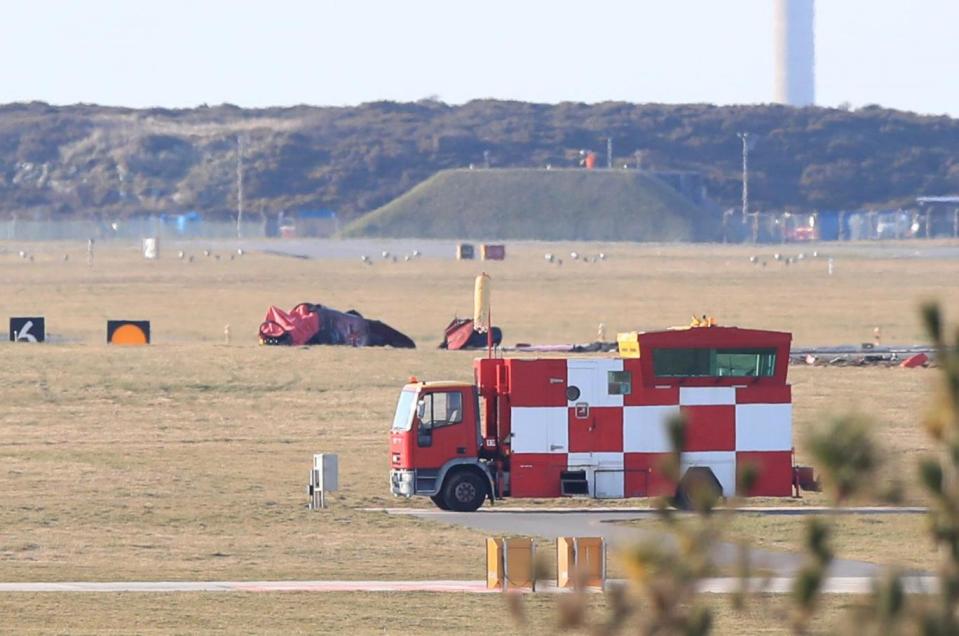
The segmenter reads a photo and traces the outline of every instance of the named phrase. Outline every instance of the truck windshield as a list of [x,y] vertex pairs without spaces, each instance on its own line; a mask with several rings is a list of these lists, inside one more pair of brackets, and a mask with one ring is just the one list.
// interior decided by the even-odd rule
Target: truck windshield
[[413,411],[418,393],[415,391],[403,390],[400,395],[394,417],[392,426],[392,430],[399,431],[407,431],[411,429],[413,417]]

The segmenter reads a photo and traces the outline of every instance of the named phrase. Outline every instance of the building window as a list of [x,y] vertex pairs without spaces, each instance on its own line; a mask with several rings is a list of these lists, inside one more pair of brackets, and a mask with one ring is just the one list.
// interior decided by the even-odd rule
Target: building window
[[701,348],[678,348],[674,349],[653,349],[653,363],[655,375],[662,377],[770,377],[774,375],[776,363],[776,350],[772,348],[715,349]]
[[631,372],[627,371],[608,371],[608,395],[629,395],[631,392]]

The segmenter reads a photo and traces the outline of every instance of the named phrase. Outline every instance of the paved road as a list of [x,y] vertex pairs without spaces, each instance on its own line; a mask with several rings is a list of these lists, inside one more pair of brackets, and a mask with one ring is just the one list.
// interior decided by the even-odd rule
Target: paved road
[[[443,523],[463,526],[495,534],[512,534],[553,538],[560,536],[602,536],[613,546],[626,545],[649,539],[671,543],[676,540],[670,534],[633,525],[620,525],[614,522],[648,519],[652,521],[657,513],[650,509],[555,509],[486,508],[473,513],[446,512],[433,509],[381,509],[388,514],[414,516]],[[748,513],[768,515],[855,514],[914,514],[925,512],[924,508],[903,508],[871,507],[838,509],[813,507],[768,507],[735,509],[735,514]],[[802,555],[794,553],[751,547],[749,551],[750,566],[756,571],[771,573],[778,577],[793,577],[803,563]],[[828,575],[834,577],[872,577],[882,572],[881,566],[867,562],[843,559],[837,559],[832,564]],[[739,561],[742,547],[738,544],[721,542],[714,548],[713,561],[719,567],[734,567]]]

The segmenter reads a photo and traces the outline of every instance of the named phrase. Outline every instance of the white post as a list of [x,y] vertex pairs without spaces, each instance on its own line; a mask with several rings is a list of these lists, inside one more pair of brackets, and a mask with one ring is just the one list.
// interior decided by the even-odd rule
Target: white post
[[605,538],[601,538],[602,554],[601,584],[602,591],[606,591],[607,567],[607,544]]
[[504,593],[508,591],[509,579],[509,571],[508,566],[509,562],[508,555],[508,539],[503,537],[502,542],[503,547],[502,551],[503,567],[503,585],[502,589]]

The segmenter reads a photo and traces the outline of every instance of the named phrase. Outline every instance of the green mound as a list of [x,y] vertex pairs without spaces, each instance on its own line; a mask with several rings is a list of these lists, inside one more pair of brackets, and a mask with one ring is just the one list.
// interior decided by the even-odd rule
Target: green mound
[[711,239],[717,235],[718,221],[661,180],[638,171],[589,170],[492,169],[488,170],[449,170],[440,172],[384,206],[361,217],[343,229],[342,235],[352,237],[368,236],[400,238],[675,241]]

